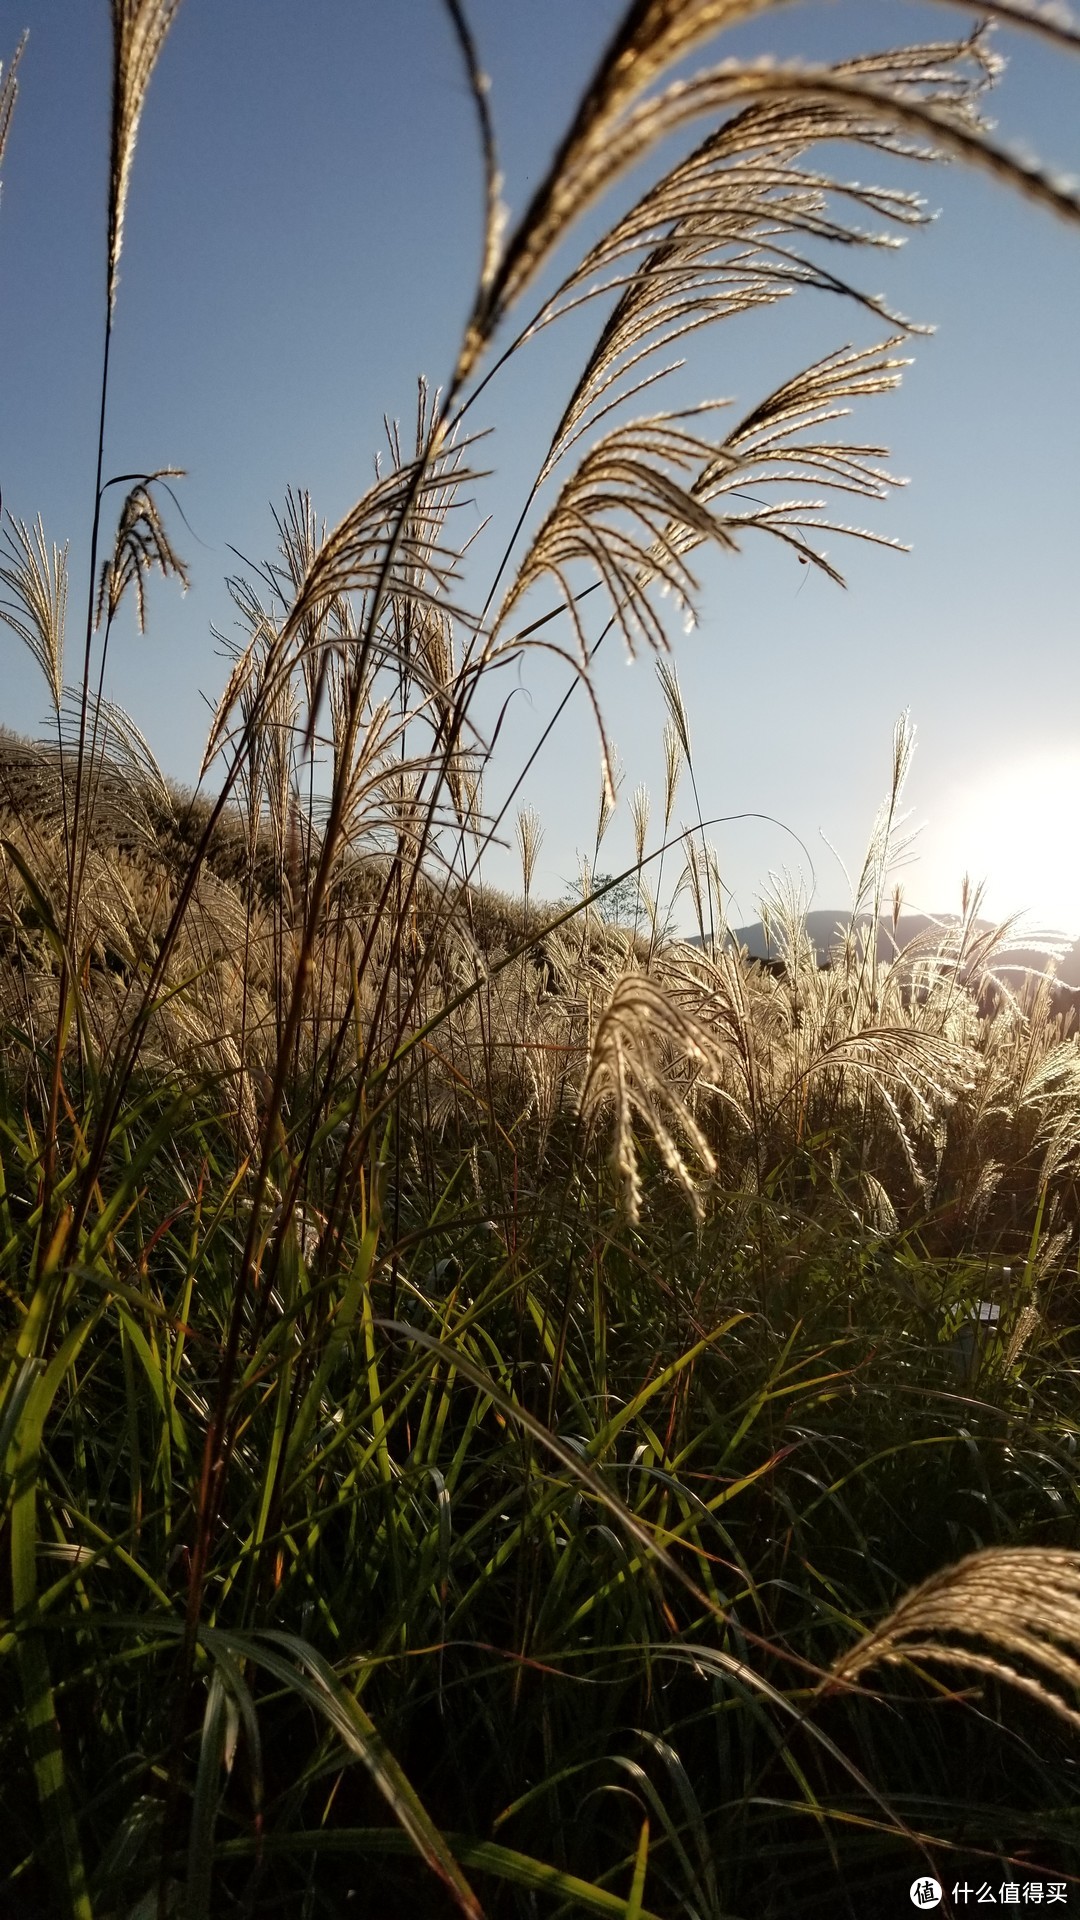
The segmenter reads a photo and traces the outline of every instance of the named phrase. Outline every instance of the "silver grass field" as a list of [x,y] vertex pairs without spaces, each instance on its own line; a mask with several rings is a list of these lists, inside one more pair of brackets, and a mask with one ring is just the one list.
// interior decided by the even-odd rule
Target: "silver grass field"
[[[124,211],[148,89],[180,0],[114,0],[99,430],[85,629],[70,632],[67,552],[21,502],[0,529],[0,616],[41,667],[52,723],[40,741],[0,736],[0,1915],[112,1920],[345,1914],[723,1920],[908,1912],[911,1881],[1054,1882],[1080,1898],[1080,1517],[1077,1440],[1080,1045],[1048,977],[1018,991],[1001,970],[1017,929],[986,924],[970,889],[956,921],[897,942],[911,722],[899,719],[848,921],[821,968],[793,897],[762,903],[782,963],[767,969],[730,942],[670,633],[698,607],[695,554],[763,534],[836,580],[820,539],[868,541],[859,503],[888,497],[887,450],[848,437],[860,399],[896,387],[914,328],[839,270],[855,250],[924,223],[917,193],[853,183],[880,153],[921,168],[956,157],[1075,221],[1074,190],[995,146],[984,116],[1000,68],[984,24],[954,39],[813,67],[728,60],[722,34],[769,0],[632,0],[529,205],[515,222],[502,209],[494,110],[461,0],[443,0],[472,101],[486,184],[485,239],[471,313],[441,389],[419,379],[413,419],[390,425],[376,480],[332,529],[303,490],[285,492],[261,566],[228,582],[238,622],[196,792],[177,788],[109,686],[110,633],[125,602],[143,627],[188,568],[173,546],[184,477],[169,467],[125,478],[120,502],[103,465]],[[569,903],[535,897],[542,818],[487,806],[480,696],[498,669],[542,651],[562,661],[596,716],[595,846]],[[584,308],[596,334],[484,597],[466,599],[461,500],[487,485],[483,395],[507,358]],[[874,313],[879,343],[817,359],[745,409],[667,407],[665,382],[710,327],[809,288]],[[624,796],[594,664],[599,647],[654,657],[665,791]],[[580,255],[577,220],[645,162],[639,199]],[[1077,54],[1080,34],[1053,11],[1010,0],[981,9]],[[2,50],[0,148],[18,133],[22,46]],[[521,854],[516,897],[481,884],[483,852],[501,837]],[[633,823],[634,867],[611,875],[603,842],[618,807]],[[698,144],[663,172],[661,142],[687,126]]]

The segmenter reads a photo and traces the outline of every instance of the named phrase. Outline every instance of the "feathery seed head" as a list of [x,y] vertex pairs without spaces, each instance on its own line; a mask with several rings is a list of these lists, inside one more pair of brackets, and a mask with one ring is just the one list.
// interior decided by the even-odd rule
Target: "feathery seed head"
[[609,745],[607,760],[603,768],[598,806],[594,852],[598,852],[616,808],[618,793],[623,783],[624,775],[614,746]]
[[665,764],[665,795],[664,826],[666,834],[671,820],[684,758],[678,733],[674,725],[667,722],[663,732],[663,744]]
[[0,61],[0,165],[2,162],[18,92],[17,69],[28,38],[28,32],[24,31],[14,54],[8,62],[6,73]]
[[517,815],[516,830],[522,868],[524,893],[527,899],[529,894],[536,861],[544,837],[540,817],[534,808],[521,808]]
[[631,801],[631,811],[636,861],[640,867],[643,860],[648,829],[650,810],[650,796],[647,788],[643,783],[636,788]]
[[[1080,1686],[1080,1553],[1046,1548],[991,1548],[971,1555],[912,1589],[891,1614],[837,1661],[832,1670],[836,1679],[853,1680],[875,1665],[930,1663],[981,1674],[1022,1690],[1080,1730],[1080,1713],[1071,1702]],[[961,1635],[991,1647],[993,1652],[941,1639],[942,1635]]]
[[63,695],[63,672],[67,587],[67,547],[47,549],[41,517],[37,519],[33,531],[9,514],[9,528],[3,539],[10,564],[0,566],[0,580],[14,597],[11,602],[0,602],[0,618],[26,643],[46,678],[54,712],[58,715]]
[[166,579],[171,574],[177,576],[185,593],[189,583],[185,566],[172,549],[151,490],[155,482],[181,476],[183,469],[165,468],[140,478],[125,499],[121,512],[112,557],[102,562],[94,622],[99,626],[105,612],[110,625],[129,586],[135,584],[139,630],[145,632],[146,605],[144,576],[156,567]]
[[715,1157],[689,1105],[691,1083],[680,1089],[670,1065],[672,1057],[694,1076],[703,1069],[719,1070],[721,1050],[713,1035],[695,1014],[648,976],[632,972],[617,980],[606,1009],[596,1027],[581,1102],[582,1112],[591,1117],[610,1100],[614,1109],[612,1160],[621,1180],[628,1216],[635,1225],[640,1217],[642,1187],[634,1129],[635,1117],[644,1123],[666,1167],[682,1187],[697,1218],[702,1212],[699,1192],[678,1145],[678,1137],[689,1144],[707,1175],[715,1171]]
[[108,236],[108,293],[110,318],[115,307],[126,204],[142,109],[149,83],[165,40],[181,0],[111,0],[113,47],[110,184]]

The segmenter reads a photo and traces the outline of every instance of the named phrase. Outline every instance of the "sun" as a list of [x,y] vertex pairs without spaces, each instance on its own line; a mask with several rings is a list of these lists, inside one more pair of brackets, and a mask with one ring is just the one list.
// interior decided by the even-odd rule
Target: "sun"
[[954,790],[939,832],[927,829],[926,848],[935,876],[948,874],[950,892],[959,892],[959,878],[966,872],[974,883],[986,881],[984,916],[998,918],[1020,911],[1045,928],[1053,928],[1075,939],[1080,935],[1080,849],[1077,831],[1080,808],[1080,751],[1050,753],[1002,764],[976,782]]

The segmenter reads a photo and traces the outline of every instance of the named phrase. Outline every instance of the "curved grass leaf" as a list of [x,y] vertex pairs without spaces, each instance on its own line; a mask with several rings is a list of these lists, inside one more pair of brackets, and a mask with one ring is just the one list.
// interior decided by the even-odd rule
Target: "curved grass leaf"
[[92,1920],[92,1909],[63,1754],[48,1655],[37,1621],[37,1497],[44,1426],[58,1390],[104,1311],[99,1309],[71,1331],[42,1373],[32,1384],[9,1443],[10,1471],[13,1489],[10,1529],[11,1579],[16,1657],[22,1682],[26,1730],[48,1848],[47,1864],[62,1891],[71,1920]]

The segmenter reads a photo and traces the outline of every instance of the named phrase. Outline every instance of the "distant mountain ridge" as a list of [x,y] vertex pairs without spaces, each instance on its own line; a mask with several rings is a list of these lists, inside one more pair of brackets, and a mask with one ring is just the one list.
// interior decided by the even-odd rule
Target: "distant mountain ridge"
[[[1080,991],[1080,943],[1073,943],[1055,960],[1041,949],[1020,945],[1003,950],[994,970],[1010,982],[1020,983],[1026,973],[1041,974],[1053,963],[1057,979],[1070,988]],[[959,918],[954,914],[934,915],[912,913],[900,915],[894,935],[890,917],[879,925],[878,957],[885,960],[931,928],[955,926]],[[839,938],[839,930],[850,923],[850,913],[841,909],[818,909],[805,915],[806,931],[822,965]],[[773,959],[780,957],[776,940],[768,941],[761,921],[729,931],[730,942],[744,947],[752,958]],[[990,931],[994,923],[984,918],[974,923],[980,932]],[[858,925],[870,926],[870,915],[859,915]],[[690,944],[701,945],[700,937],[695,936]]]

